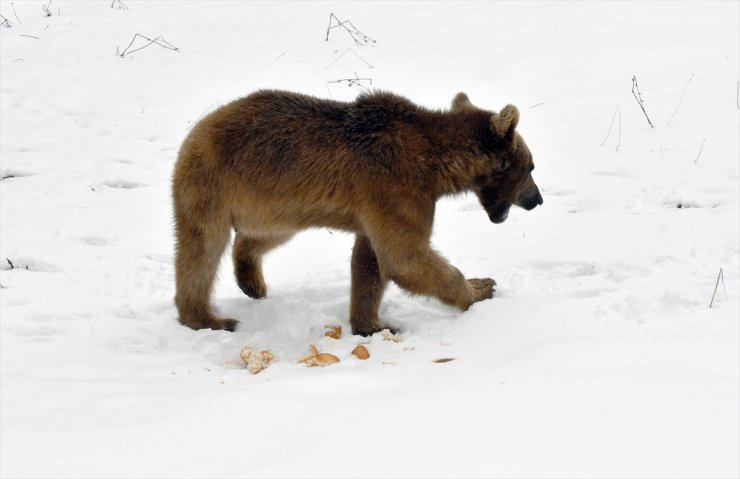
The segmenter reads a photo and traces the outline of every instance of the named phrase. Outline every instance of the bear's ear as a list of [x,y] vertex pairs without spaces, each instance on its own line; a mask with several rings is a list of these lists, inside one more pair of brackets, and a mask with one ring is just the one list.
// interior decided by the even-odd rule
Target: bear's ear
[[503,108],[499,114],[494,113],[491,117],[491,127],[494,132],[503,138],[509,140],[513,138],[513,134],[519,121],[519,110],[513,105],[508,105]]
[[470,109],[474,109],[473,105],[466,94],[460,91],[453,99],[451,107],[451,111],[457,112]]

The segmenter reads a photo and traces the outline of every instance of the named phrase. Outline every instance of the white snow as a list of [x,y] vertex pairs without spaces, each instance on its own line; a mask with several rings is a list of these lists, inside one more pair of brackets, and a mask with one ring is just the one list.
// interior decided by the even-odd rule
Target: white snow
[[[388,3],[124,2],[129,9],[111,8],[111,2],[52,2],[46,18],[40,1],[0,2],[0,12],[13,26],[0,29],[0,284],[0,477],[740,477],[740,125],[738,109],[740,2],[432,2]],[[472,194],[439,203],[433,244],[469,277],[495,277],[498,294],[463,313],[391,286],[381,307],[382,318],[401,329],[401,343],[369,339],[370,360],[361,361],[350,354],[361,337],[322,338],[325,323],[348,325],[351,235],[327,230],[306,231],[265,259],[268,298],[257,302],[243,295],[232,278],[230,258],[225,256],[213,302],[221,315],[242,320],[237,332],[193,331],[178,324],[174,307],[173,246],[169,181],[178,146],[195,120],[211,109],[260,88],[278,88],[351,101],[363,87],[328,82],[358,77],[431,108],[446,108],[457,91],[465,91],[476,105],[495,111],[512,102],[522,110],[519,129],[533,152],[544,205],[530,212],[515,208],[504,225],[492,225]],[[238,356],[244,345],[273,351],[276,362],[257,376],[247,372]],[[324,42],[331,11],[377,41],[375,45],[356,45],[345,31],[334,28]],[[297,363],[312,343],[342,359],[337,365],[313,369]],[[160,35],[180,51],[154,46],[117,58],[137,32],[152,39]],[[655,128],[650,128],[631,91],[634,75]],[[720,267],[724,278],[709,309]]]

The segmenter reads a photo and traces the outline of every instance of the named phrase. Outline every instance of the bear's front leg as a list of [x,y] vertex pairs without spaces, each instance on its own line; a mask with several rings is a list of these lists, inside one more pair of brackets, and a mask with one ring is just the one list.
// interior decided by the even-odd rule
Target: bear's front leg
[[368,336],[387,328],[378,317],[378,311],[380,302],[387,283],[387,278],[381,273],[376,255],[367,237],[358,232],[353,251],[351,266],[352,270],[352,283],[350,313],[350,323],[353,334]]
[[425,251],[410,253],[404,257],[398,257],[392,262],[390,278],[402,288],[412,293],[436,297],[443,303],[466,310],[473,304],[493,297],[495,281],[489,278],[466,280],[462,273],[429,247]]
[[444,303],[466,310],[476,302],[492,298],[496,281],[490,278],[466,280],[461,272],[436,252],[429,244],[429,230],[421,228],[414,228],[407,224],[389,227],[392,217],[387,217],[383,228],[379,228],[370,234],[382,270],[387,272],[388,276],[402,288],[412,293],[436,297]]

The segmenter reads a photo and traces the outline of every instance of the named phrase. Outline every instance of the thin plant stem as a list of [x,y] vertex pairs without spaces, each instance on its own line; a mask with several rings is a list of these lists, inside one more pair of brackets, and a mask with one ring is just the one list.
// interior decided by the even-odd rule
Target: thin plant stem
[[649,118],[644,106],[644,103],[642,99],[638,84],[637,83],[636,76],[633,76],[632,81],[632,93],[638,103],[651,127],[651,128],[655,128]]
[[676,114],[683,100],[685,94],[691,81],[692,81],[694,74],[692,73],[688,80],[680,98],[679,102],[670,118],[666,126],[670,126],[671,122]]
[[604,145],[610,134],[615,118],[617,113],[618,105],[615,108],[610,124],[608,131],[605,137],[600,146],[604,146]]
[[697,163],[699,159],[705,143],[706,141],[706,139],[704,139],[701,146],[696,159],[695,159],[694,163]]

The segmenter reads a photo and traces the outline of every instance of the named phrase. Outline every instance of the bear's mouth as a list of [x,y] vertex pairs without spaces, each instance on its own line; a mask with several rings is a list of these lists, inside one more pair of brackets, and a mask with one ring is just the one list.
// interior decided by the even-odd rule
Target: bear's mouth
[[504,222],[507,218],[509,213],[510,207],[506,207],[505,209],[499,211],[493,212],[488,212],[489,220],[495,224],[499,224]]

